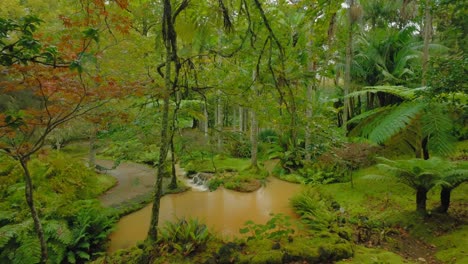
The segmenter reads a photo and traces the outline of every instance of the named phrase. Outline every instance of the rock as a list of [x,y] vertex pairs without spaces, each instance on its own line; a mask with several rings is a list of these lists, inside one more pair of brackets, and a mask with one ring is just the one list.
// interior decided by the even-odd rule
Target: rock
[[420,262],[425,262],[423,263],[427,262],[425,258],[419,257],[417,260]]

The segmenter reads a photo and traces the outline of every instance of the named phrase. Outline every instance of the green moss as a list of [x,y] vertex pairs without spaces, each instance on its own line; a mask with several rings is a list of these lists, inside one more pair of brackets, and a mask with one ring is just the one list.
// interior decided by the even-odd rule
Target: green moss
[[343,260],[336,262],[338,264],[352,263],[361,264],[384,264],[405,263],[414,263],[407,260],[396,254],[382,249],[376,248],[368,248],[361,246],[355,246],[355,250],[354,257]]
[[436,254],[437,258],[445,263],[468,263],[468,250],[466,250],[466,245],[468,245],[468,225],[463,225],[460,229],[453,231],[448,234],[437,237],[432,237],[431,242],[437,247],[438,251]]
[[282,259],[284,254],[280,249],[273,250],[274,242],[268,239],[262,239],[260,240],[254,239],[247,242],[242,254],[239,255],[239,263],[254,263],[265,264],[272,263],[270,264],[277,263],[282,263]]
[[99,195],[105,192],[116,185],[117,184],[117,180],[115,177],[105,174],[97,174],[96,179],[97,177],[97,183],[95,191],[96,195]]
[[185,171],[190,172],[208,172],[215,173],[213,172],[234,171],[240,171],[248,167],[250,161],[247,159],[229,158],[217,156],[212,159],[208,159],[194,160],[190,161],[185,167]]
[[301,176],[297,174],[282,174],[278,176],[281,180],[282,180],[293,183],[302,183],[304,182],[304,178]]
[[288,243],[283,246],[285,253],[283,261],[287,263],[289,262],[305,260],[309,263],[320,263],[320,255],[318,245],[313,243],[312,240],[300,237],[295,237],[292,243]]

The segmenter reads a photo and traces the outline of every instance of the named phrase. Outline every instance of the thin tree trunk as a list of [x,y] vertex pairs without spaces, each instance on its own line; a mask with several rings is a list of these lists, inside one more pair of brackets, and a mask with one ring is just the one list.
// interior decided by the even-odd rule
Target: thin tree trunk
[[431,2],[430,0],[426,0],[425,3],[425,7],[424,11],[425,15],[424,24],[424,42],[423,46],[422,67],[422,86],[426,86],[427,80],[427,72],[429,56],[429,45],[431,41],[432,29],[432,22],[431,7],[430,9]]
[[90,137],[89,146],[88,166],[88,167],[94,169],[96,166],[96,138],[97,130],[95,126],[93,126]]
[[216,121],[217,137],[217,148],[219,152],[222,152],[223,146],[222,136],[223,120],[224,119],[223,112],[223,104],[220,94],[221,96],[221,92],[219,89],[217,93],[218,94],[217,103],[217,111],[216,109],[217,115]]
[[[251,167],[254,168],[258,168],[257,160],[258,144],[258,125],[257,114],[256,109],[252,108],[251,115],[251,133],[250,137],[251,143]],[[256,79],[256,74],[257,74],[256,70],[253,70],[252,75],[252,79],[254,83],[252,86],[252,92],[255,97],[258,98],[259,94],[258,95],[257,87],[255,83]]]
[[423,213],[427,213],[426,212],[427,192],[429,191],[424,188],[421,187],[416,190],[416,201],[417,205],[416,210]]
[[28,162],[28,158],[20,158],[19,160],[24,172],[25,188],[25,194],[26,200],[32,216],[34,223],[35,231],[38,237],[40,244],[41,249],[41,253],[40,264],[46,264],[48,257],[47,246],[42,225],[39,218],[37,211],[34,204],[33,189],[32,181],[31,176],[29,170],[27,166]]
[[312,120],[313,112],[312,99],[313,101],[312,95],[315,84],[315,63],[312,58],[313,54],[312,52],[313,44],[312,33],[313,35],[312,29],[308,34],[309,39],[308,44],[308,61],[309,59],[308,67],[307,65],[309,73],[313,73],[313,80],[308,82],[306,96],[306,117],[305,140],[305,160],[310,162],[311,158],[311,140]]
[[244,115],[243,112],[244,112],[242,107],[240,105],[239,107],[239,132],[243,132],[244,130],[244,126],[243,121],[244,123],[244,117],[243,119]]
[[252,110],[251,115],[251,139],[250,137],[251,143],[251,167],[253,168],[257,168],[258,166],[258,157],[257,152],[258,154],[258,125],[257,114],[255,110]]
[[158,237],[158,230],[159,218],[160,202],[162,194],[162,182],[165,171],[165,164],[169,146],[168,137],[168,128],[169,124],[168,120],[169,116],[169,109],[171,85],[171,64],[173,53],[171,40],[171,36],[173,28],[172,21],[172,8],[170,0],[164,0],[163,29],[166,52],[165,64],[165,87],[163,104],[163,110],[161,122],[161,131],[159,155],[157,170],[157,175],[156,182],[154,186],[154,190],[152,212],[149,230],[147,239],[150,241],[156,241]]
[[348,7],[349,26],[347,39],[346,52],[345,66],[344,89],[344,96],[343,119],[343,127],[346,133],[348,132],[347,123],[350,118],[350,105],[349,98],[345,97],[350,93],[351,79],[351,73],[352,53],[353,49],[352,45],[353,37],[353,25],[354,23],[351,12],[352,8],[354,5],[354,0],[350,0],[349,9]]
[[[171,159],[171,171],[172,173],[171,182],[168,187],[173,190],[176,189],[177,189],[177,178],[175,164],[176,162],[175,157],[174,142],[173,135],[172,135],[170,143]],[[171,132],[174,133],[174,131]]]
[[208,109],[207,111],[207,106],[205,103],[203,106],[204,115],[205,119],[203,128],[204,136],[207,137],[208,137],[209,120]]

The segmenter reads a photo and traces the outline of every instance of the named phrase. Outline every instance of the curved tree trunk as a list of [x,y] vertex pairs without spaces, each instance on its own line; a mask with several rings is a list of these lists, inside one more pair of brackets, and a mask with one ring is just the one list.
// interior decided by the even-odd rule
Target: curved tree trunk
[[32,181],[31,176],[29,170],[27,166],[28,158],[20,158],[19,160],[24,172],[25,188],[25,194],[26,200],[32,216],[34,223],[35,231],[38,237],[40,244],[41,249],[41,253],[40,264],[46,264],[48,257],[47,246],[45,238],[43,229],[36,209],[34,204],[33,191]]
[[428,190],[424,188],[421,187],[416,190],[416,203],[417,205],[416,210],[423,213],[426,213],[426,209],[427,195]]

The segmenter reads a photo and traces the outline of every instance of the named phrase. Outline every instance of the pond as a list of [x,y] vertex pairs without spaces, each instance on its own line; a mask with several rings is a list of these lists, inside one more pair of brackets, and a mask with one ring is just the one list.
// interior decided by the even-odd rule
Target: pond
[[[243,227],[246,221],[251,220],[256,223],[263,224],[267,222],[271,217],[271,213],[282,213],[289,216],[296,217],[292,209],[289,205],[289,199],[301,189],[300,185],[286,182],[270,177],[266,185],[255,192],[247,193],[242,193],[220,188],[212,192],[204,192],[193,190],[178,194],[174,194],[163,196],[161,200],[160,225],[167,221],[173,221],[179,218],[197,218],[208,225],[210,229],[219,233],[225,236],[235,236],[239,235],[239,229]],[[123,249],[135,245],[137,241],[144,240],[149,228],[152,204],[150,204],[140,210],[121,218],[117,225],[116,230],[110,237],[110,244],[108,251],[113,252],[119,249]]]

